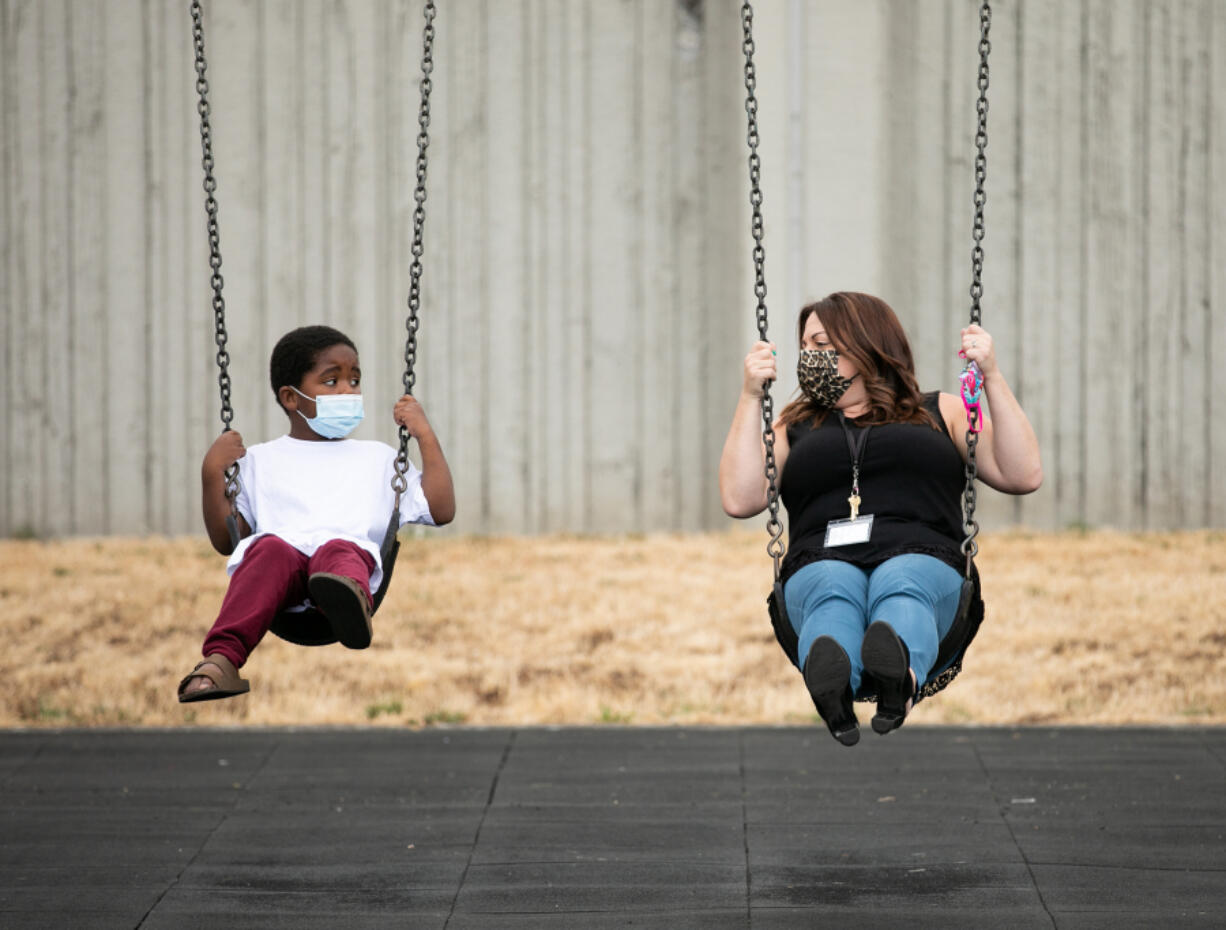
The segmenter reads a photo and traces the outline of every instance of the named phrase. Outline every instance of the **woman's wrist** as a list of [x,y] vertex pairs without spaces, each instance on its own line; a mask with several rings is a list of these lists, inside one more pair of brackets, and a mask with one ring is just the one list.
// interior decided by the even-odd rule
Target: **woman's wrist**
[[981,371],[983,378],[983,383],[985,387],[992,385],[1005,383],[1005,379],[998,366],[988,371]]

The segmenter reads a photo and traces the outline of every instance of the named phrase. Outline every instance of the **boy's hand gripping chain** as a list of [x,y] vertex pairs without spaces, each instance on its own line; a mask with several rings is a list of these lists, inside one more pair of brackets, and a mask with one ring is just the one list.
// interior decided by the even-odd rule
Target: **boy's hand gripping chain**
[[[228,338],[225,323],[225,303],[222,291],[224,282],[221,272],[222,260],[219,243],[218,204],[214,195],[217,186],[213,171],[214,166],[205,50],[203,11],[199,0],[192,0],[190,7],[195,58],[196,84],[202,149],[203,187],[206,193],[207,235],[210,253],[210,284],[213,292],[212,305],[214,311],[215,335],[223,433],[230,430],[233,413],[231,402],[231,380],[228,372],[229,354],[227,348]],[[226,523],[232,545],[236,548],[240,540],[236,501],[239,491],[239,465],[235,462],[225,469],[225,494],[231,508]]]
[[[434,0],[427,0],[423,12],[425,18],[417,143],[415,206],[413,214],[413,239],[411,247],[410,283],[407,303],[408,313],[406,320],[405,368],[403,379],[404,393],[411,395],[415,384],[416,336],[419,327],[420,289],[423,267],[425,207],[430,114],[429,99],[432,88],[431,76],[433,69],[432,50],[436,9]],[[400,509],[401,496],[407,488],[408,451],[409,431],[403,426],[399,426],[399,447],[394,466],[395,472],[391,484],[395,494],[395,506],[392,518],[395,527],[389,527],[386,548],[395,537]]]

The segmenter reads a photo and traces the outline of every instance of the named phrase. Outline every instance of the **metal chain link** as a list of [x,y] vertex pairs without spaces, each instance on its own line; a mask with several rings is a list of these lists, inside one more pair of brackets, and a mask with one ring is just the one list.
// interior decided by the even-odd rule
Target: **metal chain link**
[[985,233],[984,210],[986,195],[987,157],[986,159],[989,69],[991,8],[989,0],[983,0],[980,9],[980,20],[979,63],[977,85],[979,93],[976,104],[977,120],[977,129],[975,137],[976,153],[974,171],[975,178],[972,265],[972,282],[970,292],[972,298],[971,322],[978,325],[981,319],[982,275],[984,255],[982,245]]
[[[206,69],[203,11],[199,0],[192,0],[190,10],[193,26],[193,42],[195,54],[196,87],[202,149],[203,187],[206,194],[207,235],[210,254],[209,265],[211,270],[212,306],[214,313],[214,337],[217,348],[216,361],[219,371],[218,380],[221,404],[220,413],[224,432],[230,430],[233,417],[231,402],[231,381],[228,371],[230,358],[227,348],[228,339],[225,323],[225,303],[222,291],[224,282],[221,272],[222,260],[219,243],[218,205],[214,195],[217,185],[213,172],[214,166]],[[237,462],[225,470],[225,492],[233,514],[239,487]]]
[[[752,34],[753,14],[752,4],[745,0],[741,9],[743,35],[744,83],[746,90],[747,138],[749,153],[750,202],[752,210],[751,231],[754,242],[752,254],[755,272],[754,294],[757,300],[756,313],[757,326],[761,341],[768,341],[765,270],[764,229],[761,207],[763,199],[760,183],[759,131],[757,122],[756,73],[753,57],[755,46]],[[771,535],[766,550],[773,560],[775,580],[779,580],[784,546],[782,542],[783,527],[779,517],[778,475],[774,452],[773,403],[768,382],[761,397],[762,435],[765,452],[765,476],[768,482],[768,512],[767,531]]]
[[[432,88],[434,25],[436,10],[434,0],[427,0],[423,12],[425,20],[421,69],[420,104],[418,120],[415,202],[413,217],[413,238],[411,249],[410,283],[407,303],[409,312],[406,321],[405,369],[403,377],[404,392],[411,395],[414,387],[420,301],[425,214],[427,163],[430,115],[429,99]],[[396,459],[392,486],[397,496],[397,508],[400,496],[407,487],[408,452],[409,432],[404,426],[399,426],[399,448]]]
[[[975,518],[977,469],[976,452],[978,433],[968,428],[967,437],[967,460],[965,466],[966,482],[963,495],[964,517],[963,529],[965,536],[961,544],[961,551],[967,558],[967,577],[970,577],[970,561],[977,555],[978,549],[976,538],[979,532],[979,524]],[[977,419],[978,414],[971,414],[973,418]]]
[[[982,245],[985,233],[984,210],[986,198],[987,157],[986,157],[990,44],[989,37],[991,18],[990,0],[983,0],[980,7],[980,40],[978,45],[979,61],[977,85],[979,93],[976,104],[977,117],[974,202],[971,298],[970,323],[978,325],[981,320],[982,275],[984,256]],[[964,539],[960,548],[967,559],[967,577],[971,576],[971,562],[978,550],[976,538],[980,527],[975,519],[977,466],[976,453],[979,434],[977,430],[979,413],[974,410],[968,412],[967,457],[965,469],[966,483],[964,491]]]

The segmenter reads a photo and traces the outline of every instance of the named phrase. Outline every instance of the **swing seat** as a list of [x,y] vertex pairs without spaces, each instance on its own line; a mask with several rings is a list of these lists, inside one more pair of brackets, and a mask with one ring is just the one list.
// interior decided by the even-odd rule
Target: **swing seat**
[[[281,612],[273,621],[270,631],[282,639],[294,644],[304,646],[319,646],[330,645],[339,641],[327,617],[315,607],[309,607],[303,610]],[[382,602],[390,583],[400,545],[396,538],[388,554],[382,555],[383,576],[380,586],[372,595],[372,615],[376,612]]]
[[[981,596],[980,580],[977,567],[971,562],[971,577],[963,579],[958,608],[952,625],[940,644],[933,672],[920,688],[915,701],[934,696],[954,680],[961,671],[963,656],[976,635],[984,617],[985,609]],[[798,637],[787,615],[782,582],[776,581],[767,599],[768,611],[777,641],[795,667],[800,668]],[[863,683],[855,696],[855,700],[863,702],[876,701],[877,696],[870,686]]]
[[[320,646],[333,644],[339,641],[327,617],[313,606],[302,610],[288,610],[280,612],[270,626],[270,631],[279,637],[293,644],[305,646]],[[392,512],[380,551],[380,557],[383,573],[380,586],[372,595],[372,615],[377,611],[389,587],[400,545],[398,534],[399,526],[399,508]],[[237,519],[232,514],[225,519],[230,533],[232,548],[236,548],[241,539]]]
[[[319,646],[330,645],[339,641],[328,618],[315,607],[297,611],[283,611],[274,620],[269,630],[279,637],[293,644],[305,646]],[[389,587],[400,545],[398,536],[399,524],[399,512],[398,507],[391,515],[380,552],[380,557],[383,573],[380,586],[372,595],[372,616],[378,609]]]
[[[218,364],[223,428],[229,430],[232,417],[222,286],[221,261],[217,223],[216,185],[210,126],[203,15],[201,4],[192,0],[193,41],[203,157],[205,204],[209,219],[210,265]],[[426,23],[423,36],[419,121],[421,129],[417,136],[416,184],[414,198],[412,255],[422,256],[425,211],[430,82],[434,33],[433,22],[436,13],[434,0],[426,0],[423,12]],[[327,645],[339,641],[326,617],[316,608],[300,611],[282,611],[269,627],[275,635],[298,645]],[[383,574],[381,585],[372,596],[371,615],[379,608],[390,582],[399,548],[399,494],[403,489],[404,467],[407,462],[408,430],[402,426],[400,430],[400,447],[393,486],[397,494],[397,511],[393,512],[380,552]],[[411,394],[415,379],[413,368],[415,358],[422,263],[415,259],[410,266],[409,314],[405,322],[408,333],[405,349],[404,391]],[[226,519],[233,550],[240,541],[238,522],[233,510],[233,493],[237,493],[237,472],[227,469],[228,495],[231,499],[231,513]]]

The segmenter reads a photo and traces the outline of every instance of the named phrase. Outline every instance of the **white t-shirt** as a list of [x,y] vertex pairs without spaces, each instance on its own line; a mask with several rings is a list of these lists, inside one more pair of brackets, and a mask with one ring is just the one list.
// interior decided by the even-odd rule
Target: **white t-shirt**
[[[376,559],[370,582],[372,594],[382,582],[380,551],[396,501],[391,484],[397,450],[382,442],[350,439],[331,441],[300,440],[287,436],[249,447],[239,463],[240,491],[235,504],[253,532],[241,541],[226,565],[231,575],[252,543],[263,535],[275,535],[309,557],[321,546],[331,540],[346,540],[359,545]],[[421,484],[421,473],[409,462],[406,475],[407,487],[400,500],[400,523],[434,524]]]

